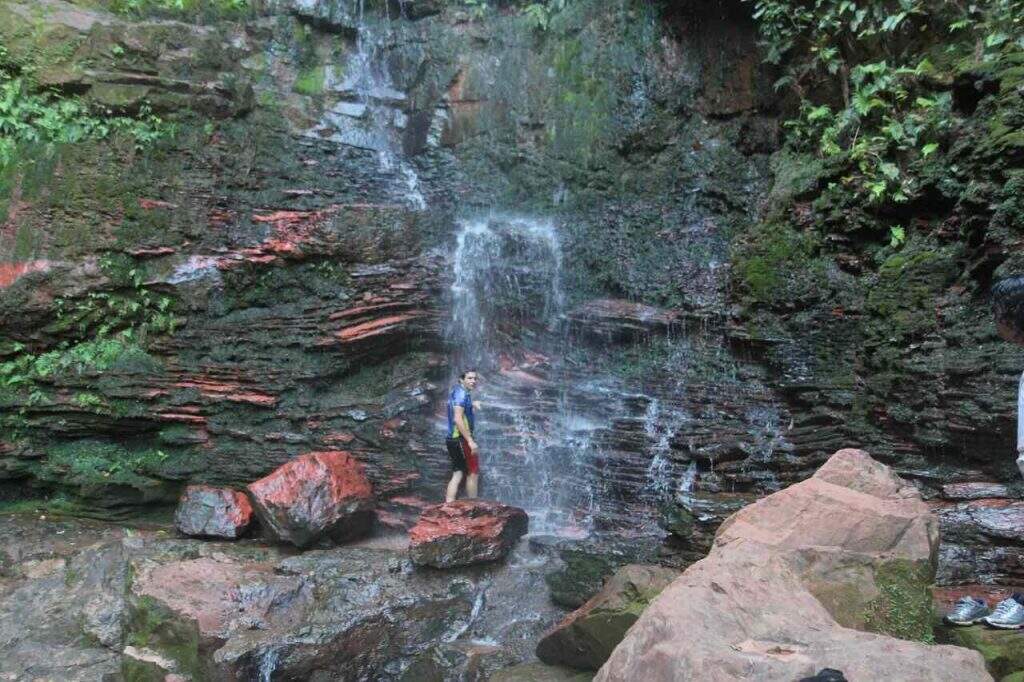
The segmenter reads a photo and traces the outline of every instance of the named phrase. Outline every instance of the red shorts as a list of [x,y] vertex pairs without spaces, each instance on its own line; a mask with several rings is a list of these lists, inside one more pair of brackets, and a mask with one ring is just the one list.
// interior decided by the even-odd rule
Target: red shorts
[[479,474],[479,460],[477,455],[471,449],[463,438],[447,438],[446,445],[453,469],[468,474]]

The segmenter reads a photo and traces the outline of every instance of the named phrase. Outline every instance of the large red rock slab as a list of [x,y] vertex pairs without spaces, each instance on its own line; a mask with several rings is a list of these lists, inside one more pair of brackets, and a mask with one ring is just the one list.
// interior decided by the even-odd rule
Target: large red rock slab
[[180,499],[175,515],[175,526],[182,534],[191,536],[236,539],[245,534],[249,527],[253,518],[253,509],[248,497],[240,491],[199,485],[193,485],[186,488]]
[[260,522],[272,539],[293,544],[301,548],[308,547],[325,536],[337,542],[343,542],[361,536],[368,531],[372,521],[374,505],[373,489],[364,472],[362,464],[346,451],[327,451],[309,453],[283,465],[267,476],[249,485],[248,490]]
[[528,528],[528,516],[524,510],[495,502],[478,500],[460,500],[427,508],[410,532],[410,555],[413,562],[419,565],[448,568],[498,560],[504,558]]
[[747,679],[786,682],[812,676],[824,667],[841,670],[849,680],[991,680],[979,653],[958,647],[933,646],[888,635],[923,638],[931,633],[932,617],[929,586],[934,576],[938,538],[937,521],[915,490],[860,450],[840,450],[812,477],[740,510],[722,524],[708,557],[690,567],[650,604],[595,677],[596,682],[643,679],[652,682],[692,679],[708,681]]
[[551,665],[563,665],[578,669],[595,671],[601,667],[649,603],[681,573],[677,570],[659,566],[628,565],[619,569],[606,583],[601,591],[544,635],[537,645],[536,653],[540,660]]

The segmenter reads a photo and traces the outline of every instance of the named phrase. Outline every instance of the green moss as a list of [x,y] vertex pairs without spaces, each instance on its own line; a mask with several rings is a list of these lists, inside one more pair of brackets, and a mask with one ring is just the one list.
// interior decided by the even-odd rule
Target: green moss
[[937,247],[923,239],[913,238],[901,251],[891,254],[884,260],[879,268],[876,282],[867,296],[866,309],[878,319],[869,322],[869,328],[880,337],[899,340],[906,336],[919,335],[935,328],[937,322],[934,310],[935,302],[956,276],[958,247]]
[[312,96],[323,94],[325,83],[325,68],[321,64],[301,72],[293,86],[293,91],[300,94]]
[[734,252],[734,281],[746,296],[755,301],[767,303],[783,300],[790,300],[800,295],[814,294],[814,288],[809,281],[817,279],[819,265],[812,257],[817,247],[817,239],[811,234],[798,232],[786,223],[776,223],[759,226]]
[[144,487],[148,485],[146,478],[159,473],[169,458],[168,454],[161,450],[140,450],[130,451],[119,445],[99,441],[85,440],[57,445],[49,449],[40,474],[45,478],[57,481],[66,481],[78,485],[100,484],[105,485],[126,485],[134,487]]
[[1024,646],[1021,645],[1020,632],[991,629],[980,626],[970,627],[952,627],[939,622],[935,629],[937,641],[975,650],[982,654],[987,668],[992,675],[998,679],[1010,676],[1020,679],[1024,678]]
[[925,562],[911,562],[904,560],[896,560],[880,565],[875,572],[875,583],[880,593],[865,609],[865,630],[904,639],[929,643],[934,642],[933,624],[934,616],[930,586],[933,578],[931,567]]
[[[200,635],[197,624],[193,621],[181,618],[158,600],[148,596],[142,596],[131,600],[125,638],[132,646],[153,650],[175,662],[179,673],[197,681],[210,679],[206,672],[201,656],[200,647]],[[131,677],[131,675],[145,675],[145,671],[134,668],[124,671],[127,679],[150,679],[147,677]]]

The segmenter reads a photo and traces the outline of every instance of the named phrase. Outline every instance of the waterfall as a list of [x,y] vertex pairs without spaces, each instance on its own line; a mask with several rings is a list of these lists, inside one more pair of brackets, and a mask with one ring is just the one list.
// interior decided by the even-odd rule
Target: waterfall
[[482,495],[525,508],[531,516],[531,528],[535,533],[573,530],[587,531],[595,498],[588,454],[594,432],[600,423],[580,413],[575,388],[565,372],[564,357],[568,343],[560,241],[553,223],[531,219],[494,216],[461,222],[452,257],[453,278],[447,336],[453,351],[453,370],[476,368],[482,379],[474,399],[484,403],[477,415],[477,429],[482,452]]
[[[387,67],[385,48],[392,31],[389,17],[378,26],[368,21],[365,12],[365,0],[358,0],[354,51],[342,69],[330,69],[325,76],[325,89],[340,93],[340,100],[325,113],[321,122],[310,131],[311,136],[327,138],[343,144],[375,152],[380,172],[393,177],[390,191],[404,204],[415,210],[424,210],[427,206],[416,169],[403,157],[401,135],[409,121],[405,113],[406,94],[395,84]],[[339,79],[337,71],[344,73]]]
[[258,682],[271,682],[272,676],[276,669],[280,658],[279,648],[271,646],[266,648],[261,655],[257,675]]

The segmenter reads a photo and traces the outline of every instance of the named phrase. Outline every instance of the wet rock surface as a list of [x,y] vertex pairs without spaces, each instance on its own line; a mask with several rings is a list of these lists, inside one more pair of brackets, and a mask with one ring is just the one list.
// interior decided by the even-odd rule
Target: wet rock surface
[[458,500],[425,509],[416,524],[409,532],[409,551],[412,561],[418,565],[444,569],[504,559],[528,529],[529,517],[522,509],[485,500]]
[[240,491],[206,486],[188,486],[182,495],[175,513],[175,527],[181,533],[189,536],[234,539],[246,534],[253,519],[253,509],[248,497]]
[[542,586],[548,559],[525,550],[514,553],[504,563],[438,572],[416,570],[409,560],[402,536],[382,537],[355,546],[290,555],[288,550],[242,539],[231,543],[175,539],[167,532],[2,515],[0,523],[5,539],[6,573],[0,580],[0,673],[16,680],[43,677],[84,680],[177,676],[194,680],[254,680],[265,674],[275,680],[310,680],[321,676],[379,680],[484,679],[501,669],[532,660],[532,646],[541,633],[561,618],[561,612],[549,605]]
[[261,523],[270,538],[280,542],[288,542],[300,547],[307,547],[324,537],[336,542],[341,542],[362,536],[369,531],[373,519],[374,499],[372,486],[364,473],[363,465],[346,451],[326,451],[306,454],[282,466],[267,476],[249,485],[247,489]]
[[1024,502],[1017,498],[979,498],[955,503],[937,503],[933,505],[940,522],[943,541],[940,551],[940,569],[937,578],[940,584],[949,584],[983,582],[997,584],[1020,584],[1024,579]]
[[[841,670],[851,679],[857,677],[990,679],[979,655],[961,648],[931,646],[864,631],[886,632],[904,637],[926,637],[931,630],[931,583],[938,540],[938,523],[915,491],[862,451],[844,450],[835,454],[812,478],[759,501],[729,518],[719,531],[710,556],[687,569],[646,610],[594,679],[617,680],[640,674],[650,680],[669,680],[699,672],[705,679],[733,679],[754,664],[760,679],[790,680],[811,676],[825,666]],[[667,648],[675,653],[671,658],[657,654]],[[907,625],[907,614],[915,614],[918,621]],[[898,604],[889,599],[899,592]]]
[[583,670],[596,671],[602,666],[649,603],[669,584],[681,574],[678,570],[655,566],[629,565],[619,569],[608,579],[600,592],[542,637],[537,646],[537,657],[549,665],[561,665]]

